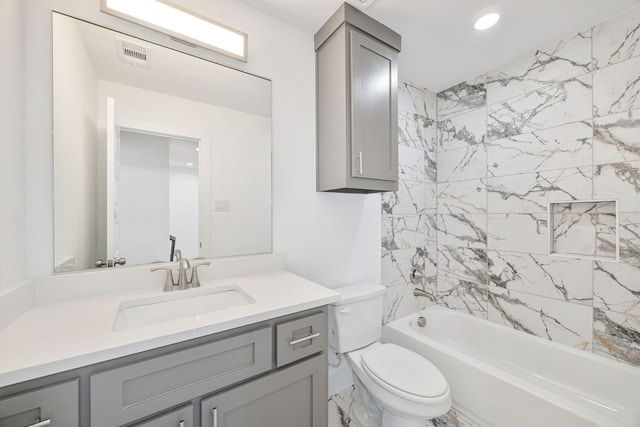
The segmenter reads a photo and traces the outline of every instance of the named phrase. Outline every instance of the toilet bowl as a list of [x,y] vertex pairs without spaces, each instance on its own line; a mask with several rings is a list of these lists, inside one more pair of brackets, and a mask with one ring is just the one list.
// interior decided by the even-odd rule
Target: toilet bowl
[[368,418],[364,427],[374,426],[391,427],[423,427],[426,420],[446,414],[451,406],[451,397],[448,384],[444,376],[433,364],[423,357],[405,348],[392,344],[382,344],[378,341],[381,335],[382,303],[383,287],[374,285],[361,285],[334,289],[341,294],[341,300],[330,306],[330,329],[329,344],[337,352],[343,354],[352,370],[355,382],[362,385],[364,394],[369,397],[382,412],[381,423],[375,415],[368,417],[362,414],[364,408],[360,405],[355,413],[356,418]]

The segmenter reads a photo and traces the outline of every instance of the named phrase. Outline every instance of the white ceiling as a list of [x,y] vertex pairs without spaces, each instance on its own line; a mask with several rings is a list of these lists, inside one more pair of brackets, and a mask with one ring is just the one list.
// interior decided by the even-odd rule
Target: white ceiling
[[[552,41],[582,30],[640,4],[640,0],[377,0],[364,12],[403,35],[403,46],[399,61],[401,81],[410,81],[434,91],[439,91],[489,70],[508,63]],[[314,34],[334,11],[342,4],[342,0],[242,0],[247,4],[275,16],[308,32]],[[472,29],[470,21],[479,10],[498,5],[503,10],[502,19],[495,27],[484,32],[478,32]]]

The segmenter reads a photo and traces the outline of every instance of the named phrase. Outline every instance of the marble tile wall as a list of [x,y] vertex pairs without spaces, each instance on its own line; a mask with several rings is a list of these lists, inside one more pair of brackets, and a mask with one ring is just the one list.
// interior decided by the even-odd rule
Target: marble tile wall
[[[399,188],[397,192],[382,193],[382,282],[387,289],[384,299],[383,323],[385,323],[413,312],[426,305],[435,303],[435,293],[437,269],[436,220],[436,97],[435,93],[415,86],[410,83],[403,83],[399,89]],[[414,288],[409,279],[411,267],[416,264],[424,268],[427,277],[424,287],[434,297],[430,299],[415,298],[412,293]]]
[[[437,303],[554,341],[640,366],[640,170],[640,6],[615,18],[540,48],[519,60],[437,94],[437,175],[435,228],[437,273],[433,290]],[[547,206],[550,201],[618,199],[619,215],[620,262],[550,256],[548,250]],[[615,242],[611,212],[588,210],[584,212],[563,212],[558,246],[569,251],[581,251],[598,256],[611,256]]]

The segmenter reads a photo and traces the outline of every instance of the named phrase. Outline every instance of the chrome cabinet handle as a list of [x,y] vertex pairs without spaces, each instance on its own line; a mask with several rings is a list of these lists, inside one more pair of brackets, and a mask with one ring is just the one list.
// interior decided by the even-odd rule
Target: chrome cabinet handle
[[358,156],[356,156],[359,160],[359,174],[363,175],[363,164],[362,151],[359,151],[359,152]]
[[302,338],[297,339],[289,342],[290,346],[294,346],[300,343],[304,342],[308,340],[311,340],[320,336],[320,333],[315,333]]
[[183,420],[181,420],[178,425],[178,427],[185,427],[185,424]]
[[48,419],[41,421],[39,421],[39,418],[37,422],[35,423],[24,427],[42,427],[49,426],[51,423],[51,419]]
[[217,407],[216,407],[211,410],[212,420],[212,427],[218,427],[217,416],[218,415],[217,412],[218,412]]

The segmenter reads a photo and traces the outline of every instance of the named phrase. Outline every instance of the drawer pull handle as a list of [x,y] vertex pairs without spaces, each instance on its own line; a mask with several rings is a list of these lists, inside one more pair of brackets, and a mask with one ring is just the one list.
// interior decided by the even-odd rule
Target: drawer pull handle
[[216,407],[211,410],[212,420],[212,427],[218,427],[218,422],[217,418],[218,412],[217,407]]
[[39,420],[35,423],[24,427],[42,427],[49,426],[51,423],[51,419],[48,419],[41,421],[38,419]]
[[305,337],[294,340],[293,340],[289,342],[290,346],[294,346],[301,343],[306,341],[311,340],[320,336],[320,333],[315,333]]
[[185,427],[184,419],[183,421],[182,419],[179,423],[178,427]]

